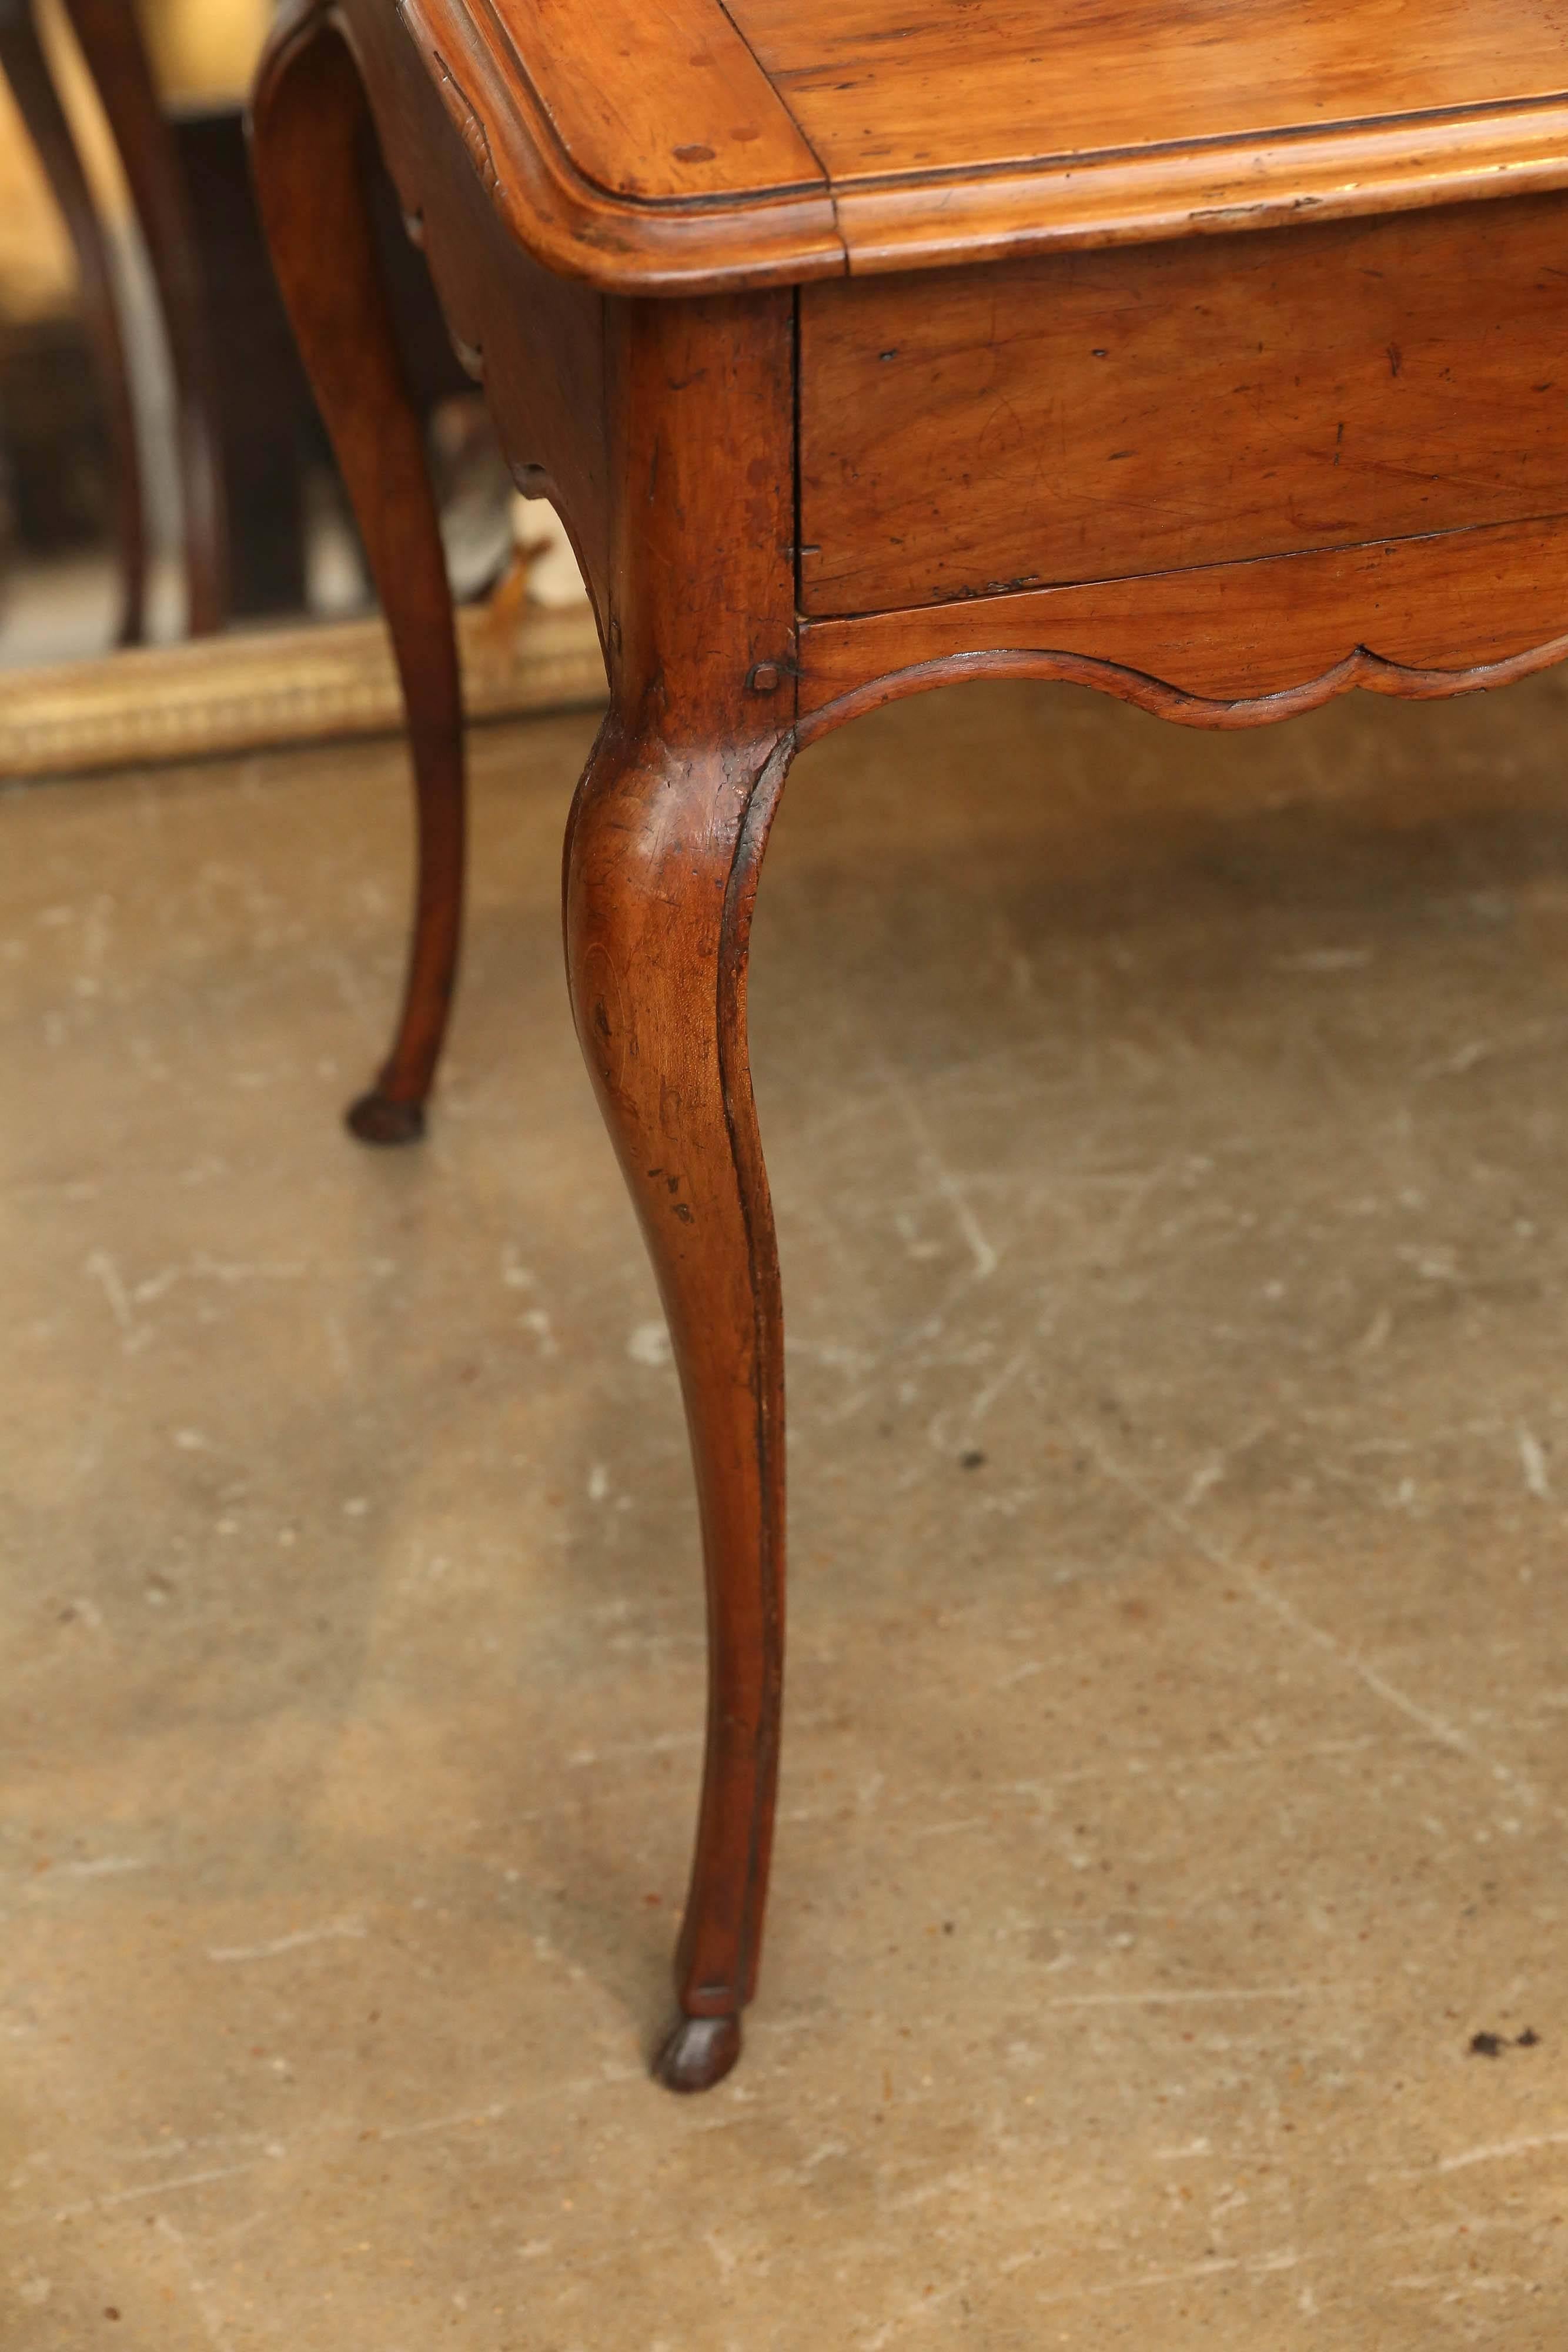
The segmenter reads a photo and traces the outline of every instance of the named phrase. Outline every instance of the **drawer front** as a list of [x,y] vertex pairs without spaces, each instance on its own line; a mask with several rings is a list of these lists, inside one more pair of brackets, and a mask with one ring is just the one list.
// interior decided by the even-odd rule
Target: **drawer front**
[[811,285],[800,290],[801,583],[807,614],[844,614],[1380,540],[1568,511],[1568,197],[1555,194],[1338,224],[1220,236],[878,280]]

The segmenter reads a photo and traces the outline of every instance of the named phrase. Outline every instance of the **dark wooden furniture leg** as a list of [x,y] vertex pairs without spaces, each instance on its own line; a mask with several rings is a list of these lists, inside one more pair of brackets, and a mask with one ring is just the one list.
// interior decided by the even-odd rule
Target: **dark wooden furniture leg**
[[262,234],[241,108],[225,105],[196,111],[183,108],[169,124],[195,242],[215,384],[229,550],[228,605],[232,621],[303,612],[308,603],[304,485],[308,462],[327,462],[325,436],[280,298]]
[[680,2016],[656,2063],[660,2079],[677,2091],[706,2088],[739,2056],[741,2014],[757,1979],[772,1832],[782,1683],[784,1507],[782,1317],[773,1222],[751,1090],[746,1019],[747,941],[761,856],[793,744],[791,514],[787,467],[791,381],[789,299],[765,300],[612,306],[607,319],[611,426],[611,711],[580,788],[569,825],[565,898],[569,973],[577,1030],[659,1277],[683,1387],[700,1502],[709,1625],[709,1696],[705,1777],[690,1891],[675,1969]]
[[116,469],[116,532],[122,571],[121,612],[118,642],[135,645],[143,634],[148,551],[136,421],[112,273],[105,235],[34,23],[31,0],[0,0],[0,64],[66,225],[78,266],[84,317],[94,349]]
[[459,953],[465,850],[465,784],[460,683],[451,599],[420,422],[404,384],[375,247],[361,166],[366,103],[342,38],[313,18],[271,50],[253,101],[252,152],[261,211],[285,301],[361,527],[369,562],[392,638],[408,717],[417,812],[418,874],[414,929],[399,1031],[373,1087],[349,1110],[350,1129],[367,1142],[396,1143],[418,1137],[450,1010]]
[[656,2062],[661,2079],[677,2090],[702,2089],[726,2074],[740,2053],[740,2012],[756,1986],[777,1772],[782,1661],[783,1408],[780,1302],[771,1214],[752,1106],[744,1022],[746,939],[760,845],[779,772],[719,751],[677,752],[657,737],[629,734],[618,718],[608,722],[580,787],[570,826],[567,898],[568,960],[577,1028],[658,1276],[682,1377],[701,1507],[710,1643],[706,1763],[695,1860],[675,1974],[680,2015]]
[[125,0],[65,0],[68,13],[116,143],[158,288],[174,376],[179,415],[178,453],[182,484],[188,631],[194,635],[222,627],[228,611],[226,524],[215,380],[192,227],[172,136],[162,114],[133,10]]

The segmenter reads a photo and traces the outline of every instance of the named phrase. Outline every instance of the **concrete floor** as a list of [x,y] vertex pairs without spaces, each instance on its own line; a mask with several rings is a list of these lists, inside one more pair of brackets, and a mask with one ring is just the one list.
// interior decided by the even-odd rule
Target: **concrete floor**
[[1568,698],[1549,679],[1452,706],[1354,700],[1265,736],[1206,738],[1061,688],[972,688],[886,710],[806,756],[786,797],[757,926],[753,1026],[791,1318],[793,1648],[771,1944],[742,2068],[707,2099],[680,2104],[648,2084],[692,1819],[703,1671],[693,1506],[657,1301],[569,1032],[557,930],[559,829],[592,719],[561,719],[477,740],[477,886],[465,992],[433,1138],[413,1154],[368,1154],[337,1123],[382,1044],[400,961],[406,844],[395,746],[36,790],[0,801],[5,1704],[1,2337],[26,2352],[732,2352],[919,2347],[1560,2347],[1568,2337],[1567,1879]]

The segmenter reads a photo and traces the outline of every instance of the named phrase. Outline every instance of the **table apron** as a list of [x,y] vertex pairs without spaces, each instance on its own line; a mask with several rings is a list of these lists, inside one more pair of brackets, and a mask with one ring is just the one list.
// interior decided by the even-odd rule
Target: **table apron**
[[852,615],[981,594],[1191,568],[1527,519],[1568,509],[1568,194],[1548,195],[901,277],[803,286],[800,291],[801,609],[810,616]]

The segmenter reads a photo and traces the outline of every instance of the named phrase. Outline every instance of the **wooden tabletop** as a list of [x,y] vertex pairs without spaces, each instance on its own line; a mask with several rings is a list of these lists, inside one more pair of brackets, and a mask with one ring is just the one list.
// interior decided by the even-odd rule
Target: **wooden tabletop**
[[1308,213],[1343,215],[1568,184],[1568,9],[1556,0],[401,0],[400,11],[518,234],[548,264],[609,287],[674,289],[921,267],[1056,245],[1082,247],[1261,225]]

